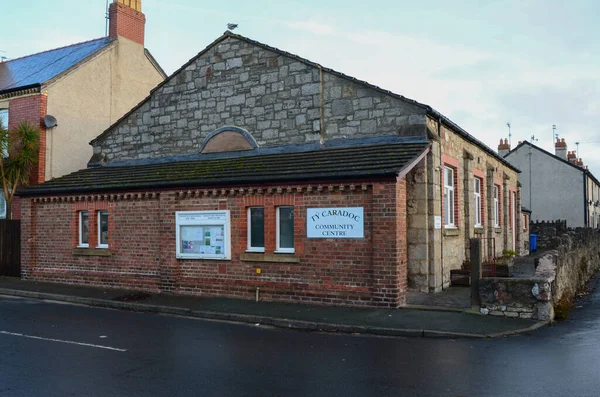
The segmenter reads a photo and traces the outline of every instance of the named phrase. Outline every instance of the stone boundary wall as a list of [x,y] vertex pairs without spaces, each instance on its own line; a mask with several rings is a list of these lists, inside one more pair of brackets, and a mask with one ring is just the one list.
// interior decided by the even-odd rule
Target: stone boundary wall
[[569,230],[567,227],[567,220],[556,220],[554,221],[538,221],[530,223],[530,229],[529,233],[538,235],[537,240],[537,250],[556,249],[560,244],[560,237]]
[[501,316],[550,320],[554,319],[554,305],[564,299],[572,299],[578,290],[582,288],[598,269],[600,265],[600,234],[591,229],[578,229],[554,238],[557,243],[556,249],[548,251],[539,258],[539,262],[534,276],[530,278],[489,278],[480,280],[479,291],[481,306],[480,313]]

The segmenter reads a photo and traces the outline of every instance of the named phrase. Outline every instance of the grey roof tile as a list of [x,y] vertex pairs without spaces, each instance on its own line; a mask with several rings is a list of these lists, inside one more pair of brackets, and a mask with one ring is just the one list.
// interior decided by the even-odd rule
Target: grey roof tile
[[144,189],[185,188],[271,183],[323,181],[328,180],[369,179],[393,176],[408,166],[429,147],[429,142],[413,142],[411,143],[394,143],[326,149],[305,152],[189,161],[182,161],[154,164],[89,168],[37,185],[20,190],[17,194],[24,196],[102,192]]

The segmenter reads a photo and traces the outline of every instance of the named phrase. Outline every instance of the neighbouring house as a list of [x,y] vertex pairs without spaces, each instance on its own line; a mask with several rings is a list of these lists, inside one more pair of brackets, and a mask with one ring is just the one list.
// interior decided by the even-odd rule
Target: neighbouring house
[[[114,0],[109,9],[109,36],[10,60],[0,63],[0,118],[6,127],[12,127],[23,121],[28,121],[41,128],[40,147],[38,164],[31,177],[31,184],[40,183],[67,174],[85,167],[92,154],[89,142],[147,96],[151,90],[167,76],[144,46],[145,17],[141,10],[141,2],[126,0]],[[54,116],[56,124],[43,121],[46,115]],[[18,208],[13,208],[13,218],[19,218]]]
[[499,153],[508,161],[523,172],[519,176],[519,180],[522,185],[522,202],[532,212],[531,221],[543,221],[566,220],[568,227],[590,227],[597,228],[600,223],[600,183],[584,164],[581,158],[577,158],[576,152],[567,150],[567,144],[563,138],[555,141],[555,155],[527,141],[520,142],[512,151],[506,140],[502,141],[498,147]]
[[517,179],[518,170],[487,146],[429,106],[327,68],[303,58],[227,31],[152,91],[151,95],[91,142],[94,152],[87,169],[22,190],[22,275],[25,279],[145,290],[155,292],[303,302],[344,305],[395,307],[406,303],[407,288],[436,293],[449,285],[451,270],[461,268],[468,259],[470,238],[481,237],[492,257],[521,245],[521,205]]

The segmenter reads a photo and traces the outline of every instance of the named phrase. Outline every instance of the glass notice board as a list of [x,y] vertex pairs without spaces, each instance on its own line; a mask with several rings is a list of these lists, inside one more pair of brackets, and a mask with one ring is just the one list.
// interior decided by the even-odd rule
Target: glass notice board
[[230,259],[230,230],[229,211],[182,211],[176,213],[177,255],[178,258],[204,259]]

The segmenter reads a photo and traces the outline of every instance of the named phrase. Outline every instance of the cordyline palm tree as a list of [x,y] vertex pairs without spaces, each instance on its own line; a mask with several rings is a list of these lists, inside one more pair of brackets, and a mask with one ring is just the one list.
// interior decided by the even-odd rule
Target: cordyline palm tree
[[0,124],[0,176],[2,183],[2,188],[6,203],[6,219],[12,219],[11,206],[14,195],[20,185],[26,186],[29,182],[30,175],[38,161],[38,157],[40,130],[28,122],[22,122],[15,127],[8,130]]

